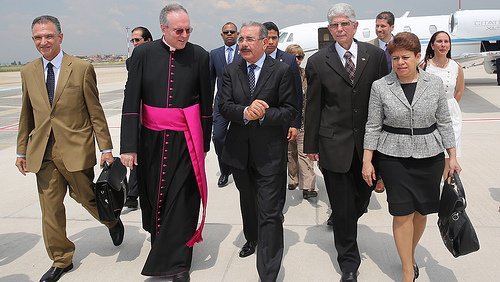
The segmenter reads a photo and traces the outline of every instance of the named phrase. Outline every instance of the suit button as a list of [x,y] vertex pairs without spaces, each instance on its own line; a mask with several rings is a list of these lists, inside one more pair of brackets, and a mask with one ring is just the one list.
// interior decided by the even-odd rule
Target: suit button
[[359,111],[356,109],[354,109],[353,112],[356,113]]
[[358,129],[356,128],[354,128],[354,133],[357,133],[358,131]]

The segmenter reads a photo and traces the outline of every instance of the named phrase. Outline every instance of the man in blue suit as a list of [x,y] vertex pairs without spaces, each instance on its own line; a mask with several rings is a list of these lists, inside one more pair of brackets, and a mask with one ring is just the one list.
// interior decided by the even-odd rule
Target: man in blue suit
[[212,90],[214,93],[216,80],[217,82],[217,90],[214,101],[213,126],[213,141],[219,164],[220,172],[220,176],[218,180],[218,187],[225,187],[228,183],[228,178],[230,174],[230,167],[221,160],[223,150],[229,122],[219,112],[218,101],[222,83],[222,76],[224,67],[234,61],[238,61],[241,57],[239,53],[239,48],[237,43],[237,39],[239,35],[236,25],[231,22],[227,22],[222,28],[221,36],[225,45],[215,49],[210,52],[210,69]]
[[[272,22],[266,22],[262,24],[268,29],[269,42],[265,51],[267,55],[277,60],[285,63],[289,65],[294,76],[295,86],[297,94],[297,108],[299,113],[302,113],[303,102],[302,87],[302,80],[300,76],[300,71],[295,56],[279,49],[277,47],[279,39],[279,30],[276,24]],[[292,123],[285,125],[284,130],[287,130],[287,141],[294,141],[298,135],[298,131],[301,126],[301,114],[298,114]],[[283,210],[286,198],[287,174],[285,170],[282,180],[281,198],[280,205]],[[295,189],[297,185],[291,184],[288,188],[291,190]],[[313,197],[317,195],[310,195]]]

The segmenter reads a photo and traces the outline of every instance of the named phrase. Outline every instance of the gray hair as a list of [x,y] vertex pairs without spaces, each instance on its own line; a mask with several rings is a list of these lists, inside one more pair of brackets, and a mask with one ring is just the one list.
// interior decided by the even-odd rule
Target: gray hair
[[334,5],[329,9],[327,16],[328,21],[329,25],[334,17],[339,16],[344,16],[348,18],[350,22],[356,22],[356,17],[354,9],[349,4],[343,3],[339,3]]
[[177,12],[182,11],[188,14],[187,10],[181,5],[179,4],[168,4],[162,9],[160,13],[159,20],[161,25],[168,26],[168,19],[167,17],[168,13],[173,12]]
[[269,38],[268,35],[268,31],[266,27],[262,24],[257,22],[251,21],[247,22],[244,22],[241,27],[242,30],[244,28],[242,27],[250,26],[254,26],[259,27],[260,31],[259,32],[259,38]]
[[36,17],[33,21],[31,27],[32,33],[33,31],[34,25],[38,23],[39,24],[47,24],[48,22],[52,22],[55,26],[57,34],[58,36],[61,32],[61,26],[59,21],[56,17],[48,15],[41,15],[43,16]]

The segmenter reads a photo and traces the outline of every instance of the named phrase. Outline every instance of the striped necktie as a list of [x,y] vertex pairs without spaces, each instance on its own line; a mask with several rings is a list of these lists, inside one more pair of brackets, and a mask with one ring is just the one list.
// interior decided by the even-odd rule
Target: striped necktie
[[228,52],[227,59],[227,64],[228,64],[232,63],[233,59],[233,51],[232,47],[231,47],[227,49],[227,54]]

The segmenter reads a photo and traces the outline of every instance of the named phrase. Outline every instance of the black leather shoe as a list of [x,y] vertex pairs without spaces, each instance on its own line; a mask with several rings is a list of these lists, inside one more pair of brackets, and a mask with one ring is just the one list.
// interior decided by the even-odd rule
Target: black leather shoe
[[340,282],[357,282],[357,276],[355,272],[343,272],[341,277]]
[[312,197],[316,197],[317,196],[317,192],[314,190],[303,190],[303,199],[307,199]]
[[288,189],[291,190],[293,190],[297,188],[298,184],[289,183],[288,185]]
[[124,236],[124,226],[121,220],[122,219],[119,219],[117,224],[113,227],[109,229],[109,232],[114,245],[117,246],[118,246],[122,243]]
[[221,174],[218,180],[218,187],[226,187],[224,186],[228,185],[229,176],[229,172],[228,174]]
[[239,253],[239,256],[242,258],[246,257],[254,253],[257,243],[257,241],[247,241],[241,249]]
[[136,209],[138,208],[138,202],[137,197],[128,196],[124,205],[124,206],[129,208]]
[[184,272],[179,274],[178,274],[174,276],[172,281],[175,282],[188,282],[190,281],[190,277],[189,272]]
[[333,226],[333,217],[331,214],[327,221],[327,225],[329,226]]
[[67,272],[73,268],[73,264],[71,263],[70,265],[64,268],[54,267],[52,267],[41,277],[40,282],[51,282],[58,281],[62,275],[62,274]]

